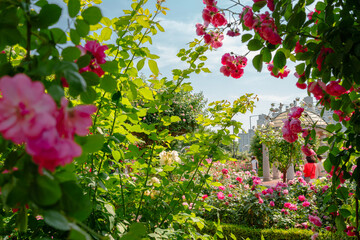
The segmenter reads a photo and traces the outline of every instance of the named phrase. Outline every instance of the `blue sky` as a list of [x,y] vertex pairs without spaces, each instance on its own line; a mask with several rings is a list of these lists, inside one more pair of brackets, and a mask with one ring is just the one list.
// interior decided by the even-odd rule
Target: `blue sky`
[[[237,115],[235,119],[243,123],[243,127],[247,130],[250,124],[249,119],[250,115],[267,114],[272,103],[280,103],[289,104],[297,97],[303,98],[307,95],[306,91],[298,89],[295,85],[296,79],[294,76],[294,64],[288,63],[291,72],[287,78],[283,79],[279,79],[272,77],[264,64],[261,74],[255,70],[251,62],[256,53],[251,53],[247,55],[248,59],[248,65],[245,69],[244,75],[239,79],[234,79],[230,77],[226,77],[219,72],[221,66],[220,59],[223,54],[231,51],[240,55],[248,53],[246,44],[242,43],[240,37],[234,38],[226,37],[223,46],[217,50],[207,54],[208,58],[206,65],[213,73],[208,73],[194,74],[189,81],[191,82],[193,87],[196,92],[202,91],[204,95],[209,101],[226,100],[232,101],[238,97],[246,93],[253,93],[258,95],[259,99],[253,113],[249,113],[245,115]],[[161,25],[165,28],[165,33],[160,33],[153,38],[153,45],[149,46],[150,50],[154,53],[160,56],[158,63],[160,71],[163,77],[171,77],[171,70],[175,68],[187,67],[176,56],[177,52],[196,37],[195,28],[195,23],[202,23],[201,13],[204,6],[201,0],[168,0],[163,4],[170,9],[167,15],[159,18]],[[122,15],[122,9],[130,9],[131,0],[104,0],[100,7],[104,16],[111,18]],[[148,6],[150,7],[156,0],[149,0]],[[257,118],[253,116],[252,121],[253,126]],[[217,2],[228,3],[231,1],[219,1]],[[223,5],[219,4],[220,7],[228,7]]]

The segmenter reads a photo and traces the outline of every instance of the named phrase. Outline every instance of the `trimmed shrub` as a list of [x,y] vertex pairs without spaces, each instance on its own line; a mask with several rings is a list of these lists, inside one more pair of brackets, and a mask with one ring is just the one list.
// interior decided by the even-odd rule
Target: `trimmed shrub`
[[[274,228],[266,229],[258,229],[246,227],[240,225],[226,224],[221,224],[222,229],[224,238],[222,239],[231,239],[231,233],[239,240],[243,239],[258,240],[263,236],[265,240],[310,240],[312,235],[315,234],[310,230],[296,228],[284,229],[272,229]],[[333,239],[335,240],[342,239],[344,238],[338,238],[329,234],[320,233],[317,240]],[[216,229],[213,225],[209,224],[209,226],[203,231],[209,234],[215,234]]]

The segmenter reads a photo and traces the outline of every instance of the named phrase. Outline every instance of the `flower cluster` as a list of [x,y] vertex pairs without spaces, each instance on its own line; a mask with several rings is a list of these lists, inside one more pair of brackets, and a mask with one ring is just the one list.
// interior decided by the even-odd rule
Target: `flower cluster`
[[177,151],[173,151],[165,152],[167,151],[163,151],[159,154],[160,160],[160,164],[163,165],[170,165],[174,163],[174,162],[181,163],[181,159],[179,158],[178,153]]
[[13,77],[5,76],[0,79],[0,90],[2,94],[2,98],[0,98],[0,131],[4,138],[12,141],[17,144],[21,144],[26,143],[26,151],[33,157],[33,161],[38,164],[40,172],[43,167],[53,172],[57,166],[66,164],[71,162],[73,158],[81,155],[81,147],[74,142],[74,134],[84,136],[88,134],[88,127],[92,125],[91,114],[96,111],[96,107],[92,105],[87,105],[77,106],[71,109],[67,108],[68,102],[64,97],[61,101],[61,106],[59,110],[51,96],[45,93],[43,84],[39,82],[33,82],[29,77],[24,74],[18,74]]
[[108,49],[108,46],[105,45],[101,46],[98,42],[94,40],[95,41],[88,41],[85,45],[84,47],[80,45],[76,46],[81,52],[81,56],[86,55],[84,54],[90,53],[92,57],[92,58],[89,65],[79,70],[80,73],[84,72],[88,72],[90,71],[95,73],[100,77],[104,75],[104,71],[103,70],[100,66],[99,64],[103,64],[106,62],[105,58],[106,56],[104,52],[104,51]]
[[221,63],[224,65],[220,68],[220,72],[221,72],[226,76],[230,76],[230,75],[234,78],[238,78],[242,77],[244,72],[243,68],[247,65],[247,58],[243,56],[232,56],[231,54],[227,53],[222,56]]
[[264,14],[260,14],[259,16],[254,16],[254,14],[251,7],[247,6],[243,8],[243,12],[240,14],[240,18],[243,21],[244,25],[250,29],[254,29],[260,36],[263,39],[274,45],[281,44],[282,40],[280,36],[277,31],[277,28],[275,24],[274,19],[270,16],[269,12],[265,12]]
[[299,119],[299,118],[304,110],[303,108],[299,107],[293,107],[288,115],[289,117],[288,119],[284,120],[284,124],[282,129],[283,137],[286,141],[290,143],[295,142],[298,138],[298,133],[299,133],[303,130],[301,126],[301,122]]
[[281,69],[279,70],[277,74],[275,74],[273,73],[273,69],[274,67],[273,62],[267,63],[268,65],[267,64],[267,69],[270,71],[271,75],[277,78],[279,78],[284,79],[282,78],[287,77],[290,72],[289,68],[288,70],[286,65]]
[[[204,36],[204,42],[214,48],[218,48],[222,46],[222,41],[224,38],[223,34],[219,33],[220,32],[214,31],[206,32],[206,28],[211,24],[216,28],[227,25],[227,21],[223,13],[222,14],[216,6],[217,2],[216,1],[208,0],[203,0],[203,2],[206,6],[203,10],[202,15],[204,22],[204,24],[199,24],[201,23],[196,24],[196,34],[199,36]],[[234,32],[233,35],[235,36],[237,33]]]

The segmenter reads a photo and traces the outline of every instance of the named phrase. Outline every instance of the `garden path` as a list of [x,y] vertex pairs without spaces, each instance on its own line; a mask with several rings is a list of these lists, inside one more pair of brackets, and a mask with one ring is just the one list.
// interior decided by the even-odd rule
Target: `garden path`
[[[278,182],[282,182],[282,180],[280,179],[274,179],[276,180],[264,181],[263,181],[261,185],[265,186],[266,187],[272,187],[276,186]],[[259,178],[263,179],[262,177]]]

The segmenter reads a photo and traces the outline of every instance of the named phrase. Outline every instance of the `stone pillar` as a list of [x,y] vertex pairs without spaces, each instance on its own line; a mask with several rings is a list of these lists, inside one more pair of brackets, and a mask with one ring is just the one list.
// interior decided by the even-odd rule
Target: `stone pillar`
[[263,181],[269,181],[271,180],[270,175],[270,170],[269,159],[269,155],[267,147],[264,145],[266,144],[262,144],[263,158]]
[[287,180],[293,180],[294,178],[295,173],[294,172],[294,165],[295,164],[291,163],[287,171]]
[[280,178],[279,171],[277,167],[277,163],[273,163],[273,169],[272,167],[273,175],[273,180],[275,180]]

